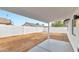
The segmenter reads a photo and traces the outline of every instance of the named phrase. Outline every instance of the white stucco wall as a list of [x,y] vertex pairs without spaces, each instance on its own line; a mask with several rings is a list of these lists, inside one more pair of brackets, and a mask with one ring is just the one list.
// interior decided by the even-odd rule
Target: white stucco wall
[[77,50],[79,43],[79,35],[78,37],[79,33],[79,28],[76,27],[74,30],[74,34],[76,35],[72,35],[72,21],[71,19],[68,25],[68,33],[67,31],[69,39],[74,50],[75,52],[79,51]]

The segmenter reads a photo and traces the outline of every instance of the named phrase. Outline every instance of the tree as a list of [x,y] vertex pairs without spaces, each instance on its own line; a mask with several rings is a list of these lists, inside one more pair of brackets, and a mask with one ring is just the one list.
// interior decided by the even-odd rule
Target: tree
[[60,20],[56,21],[50,25],[53,27],[64,27],[64,22]]

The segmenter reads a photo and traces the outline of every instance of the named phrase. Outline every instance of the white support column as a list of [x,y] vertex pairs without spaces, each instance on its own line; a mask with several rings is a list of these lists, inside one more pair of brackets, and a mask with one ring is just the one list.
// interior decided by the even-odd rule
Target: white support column
[[48,23],[48,39],[50,39],[50,23]]

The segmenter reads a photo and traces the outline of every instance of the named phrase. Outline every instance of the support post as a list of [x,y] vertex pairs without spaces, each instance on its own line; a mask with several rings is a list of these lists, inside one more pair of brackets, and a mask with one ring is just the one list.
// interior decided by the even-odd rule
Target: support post
[[48,39],[50,39],[50,23],[48,23]]

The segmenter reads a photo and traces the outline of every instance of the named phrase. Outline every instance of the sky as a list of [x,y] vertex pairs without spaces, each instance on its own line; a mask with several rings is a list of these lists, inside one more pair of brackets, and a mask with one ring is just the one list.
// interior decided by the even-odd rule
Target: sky
[[39,23],[41,25],[43,24],[46,25],[48,24],[37,20],[26,17],[25,17],[21,15],[20,15],[10,12],[0,9],[0,17],[1,17],[11,20],[13,25],[22,25],[26,22],[31,23],[35,23],[33,24]]

